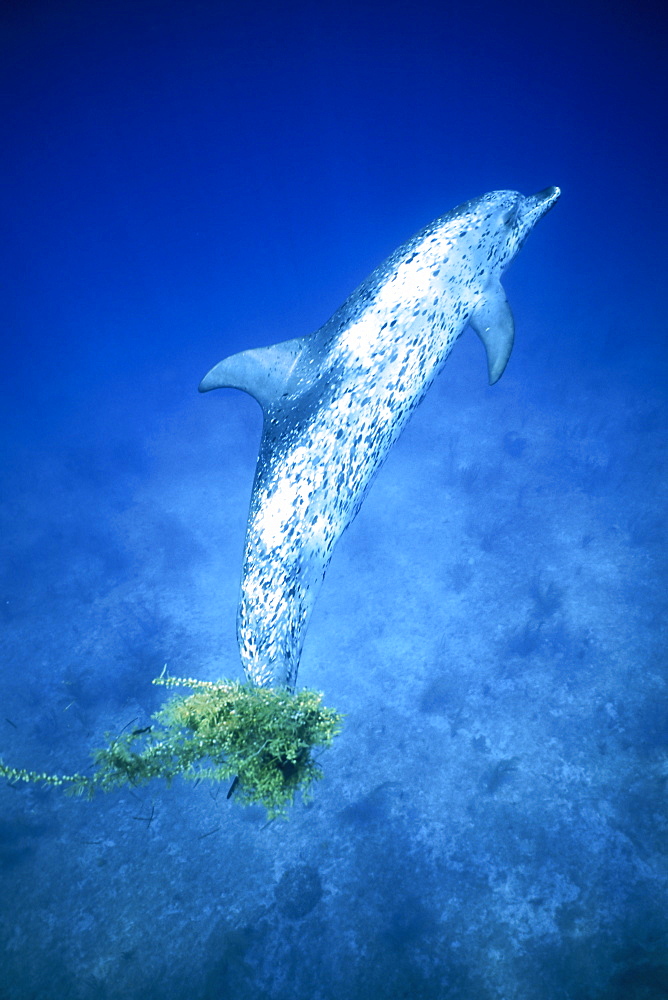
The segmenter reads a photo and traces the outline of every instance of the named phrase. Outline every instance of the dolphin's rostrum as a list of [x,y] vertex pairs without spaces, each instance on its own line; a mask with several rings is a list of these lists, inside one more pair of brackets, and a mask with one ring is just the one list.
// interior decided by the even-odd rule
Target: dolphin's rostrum
[[242,663],[248,680],[260,686],[282,686],[294,691],[303,641],[310,614],[337,539],[356,515],[373,478],[411,414],[439,372],[458,337],[471,325],[485,345],[490,385],[500,379],[513,346],[514,323],[499,279],[537,221],[555,204],[561,191],[554,186],[528,198],[512,191],[496,191],[465,203],[423,228],[376,269],[317,332],[304,337],[236,354],[220,362],[201,380],[200,391],[233,386],[252,394],[263,408],[264,423],[248,521],[237,628]]

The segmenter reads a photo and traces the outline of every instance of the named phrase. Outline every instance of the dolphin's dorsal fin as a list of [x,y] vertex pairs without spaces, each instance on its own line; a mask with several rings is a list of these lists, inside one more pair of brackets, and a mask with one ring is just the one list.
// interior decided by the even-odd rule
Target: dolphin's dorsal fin
[[199,391],[204,392],[217,388],[227,387],[240,389],[252,395],[260,404],[265,411],[277,402],[286,391],[287,384],[304,347],[304,338],[297,338],[274,345],[244,351],[226,358],[211,369],[200,382]]
[[482,300],[469,319],[470,324],[485,346],[487,356],[489,380],[490,385],[494,384],[502,375],[511,354],[514,338],[514,320],[501,283],[496,279],[486,287]]

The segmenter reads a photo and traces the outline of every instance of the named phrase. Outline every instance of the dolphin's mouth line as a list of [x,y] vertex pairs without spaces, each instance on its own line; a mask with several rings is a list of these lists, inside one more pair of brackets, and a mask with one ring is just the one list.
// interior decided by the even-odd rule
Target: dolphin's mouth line
[[553,186],[545,189],[532,196],[525,198],[525,210],[523,213],[523,222],[531,228],[555,205],[561,194],[560,187]]
[[561,194],[560,188],[556,186],[551,186],[545,189],[544,189],[533,196],[536,200],[549,201],[549,208],[553,205]]

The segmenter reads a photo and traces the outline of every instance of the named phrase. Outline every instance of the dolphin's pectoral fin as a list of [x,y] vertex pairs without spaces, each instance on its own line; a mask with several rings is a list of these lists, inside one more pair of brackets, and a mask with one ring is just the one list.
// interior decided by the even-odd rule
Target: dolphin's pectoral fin
[[514,339],[514,322],[511,310],[500,282],[496,281],[486,288],[483,299],[469,319],[470,324],[482,341],[486,348],[490,386],[502,376],[511,353]]
[[304,348],[304,338],[297,338],[274,345],[243,351],[225,359],[212,368],[204,377],[199,385],[200,393],[223,387],[237,388],[247,392],[255,398],[264,410],[272,405],[284,393],[291,374]]

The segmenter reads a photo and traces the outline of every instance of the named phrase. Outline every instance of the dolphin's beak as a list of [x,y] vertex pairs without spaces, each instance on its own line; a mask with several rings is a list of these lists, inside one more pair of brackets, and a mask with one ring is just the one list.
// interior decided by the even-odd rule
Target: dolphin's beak
[[544,211],[548,211],[556,202],[560,196],[561,192],[560,187],[553,186],[545,189],[533,196],[533,199],[538,203],[544,203]]
[[561,193],[560,188],[553,186],[545,189],[532,196],[525,198],[523,217],[523,221],[531,227],[545,214],[550,210],[559,198]]

